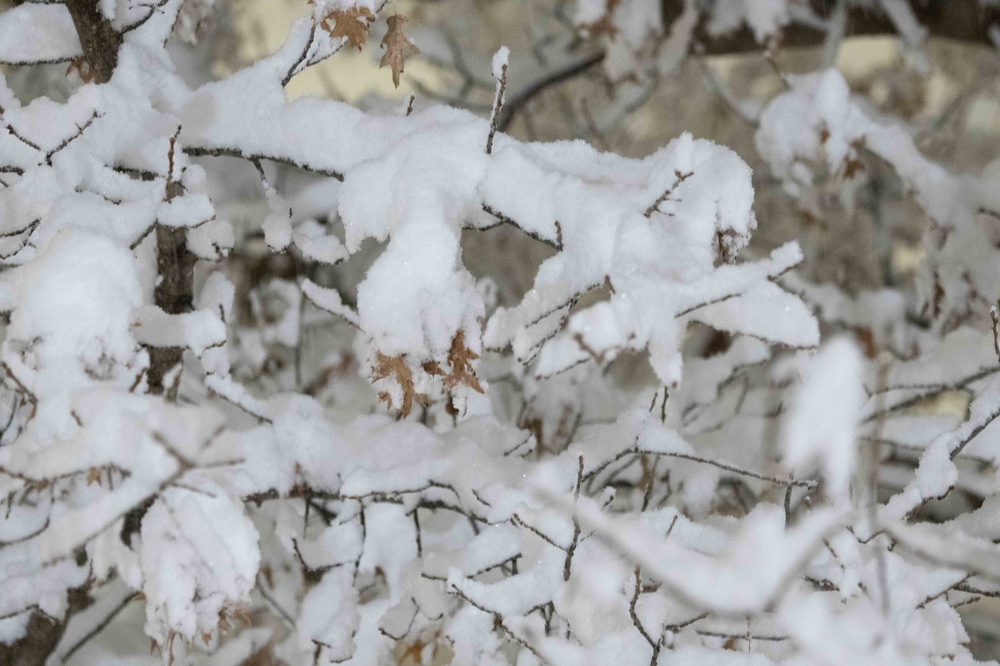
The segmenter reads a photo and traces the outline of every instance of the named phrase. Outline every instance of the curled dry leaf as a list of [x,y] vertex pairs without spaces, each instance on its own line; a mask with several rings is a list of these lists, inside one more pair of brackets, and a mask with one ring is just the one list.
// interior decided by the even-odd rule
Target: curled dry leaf
[[360,50],[364,44],[370,27],[370,23],[374,20],[375,16],[368,8],[355,6],[345,10],[335,10],[326,16],[321,23],[322,27],[328,31],[332,38],[346,38],[350,46]]
[[380,67],[390,66],[394,84],[398,88],[400,75],[404,70],[404,61],[407,56],[419,54],[419,50],[405,35],[402,30],[402,25],[406,20],[404,16],[394,15],[387,18],[388,30],[381,43],[387,49],[380,62]]
[[96,482],[98,485],[102,485],[101,474],[101,469],[96,467],[89,469],[86,478],[86,485],[90,485]]
[[96,78],[96,74],[92,69],[87,61],[82,57],[72,58],[66,72],[66,76],[70,76],[75,71],[84,84],[93,82]]
[[480,393],[484,392],[471,365],[471,361],[478,359],[479,355],[467,348],[464,339],[464,331],[459,331],[454,338],[449,352],[448,361],[452,371],[443,379],[444,386],[450,390],[460,384],[464,385]]
[[[402,355],[390,357],[385,355],[380,352],[376,352],[376,363],[372,368],[372,382],[392,376],[399,385],[403,393],[402,403],[398,409],[397,417],[401,419],[406,417],[412,410],[414,398],[422,404],[426,402],[426,396],[416,393],[411,369],[406,363]],[[392,407],[392,400],[389,392],[383,391],[378,394],[379,399],[387,403],[388,407]]]
[[595,38],[603,35],[612,38],[616,37],[618,30],[614,22],[614,14],[621,0],[606,0],[605,5],[605,11],[597,20],[580,26],[586,35],[592,38]]
[[[428,360],[420,366],[429,375],[442,377],[442,385],[449,391],[460,385],[466,386],[479,393],[485,393],[472,366],[472,362],[480,356],[465,346],[464,331],[459,331],[454,337],[448,353],[447,363],[449,370],[447,374],[438,361]],[[430,400],[426,394],[416,393],[413,371],[407,364],[403,355],[389,357],[380,352],[376,352],[376,361],[371,370],[371,378],[373,382],[392,377],[400,387],[402,394],[402,402],[397,411],[398,418],[405,418],[412,410],[414,400],[420,404],[427,405]],[[379,400],[386,402],[389,408],[393,407],[392,397],[386,390],[378,393]]]

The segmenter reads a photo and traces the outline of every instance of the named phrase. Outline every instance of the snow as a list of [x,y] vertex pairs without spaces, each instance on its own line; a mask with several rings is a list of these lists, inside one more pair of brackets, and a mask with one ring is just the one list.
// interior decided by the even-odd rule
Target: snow
[[464,576],[473,577],[490,569],[505,563],[521,554],[521,536],[519,531],[511,525],[499,525],[483,531],[459,552],[428,556],[424,562],[424,576],[446,579],[449,576],[449,567],[456,567]]
[[216,313],[205,310],[175,315],[168,314],[154,305],[144,305],[136,313],[136,320],[133,333],[137,341],[145,345],[156,347],[173,347],[188,348],[200,355],[210,348],[223,345],[226,341],[226,326]]
[[313,220],[306,220],[293,229],[291,241],[305,256],[314,261],[327,264],[336,264],[348,257],[349,253],[339,239],[335,236],[329,235],[321,225]]
[[758,43],[765,44],[769,38],[775,35],[791,21],[791,3],[787,0],[732,0],[732,1],[712,4],[711,14],[708,26],[710,34],[721,35],[735,31],[745,23],[751,30]]
[[841,501],[847,500],[856,452],[856,431],[865,399],[862,382],[862,364],[861,355],[854,344],[840,337],[826,344],[811,361],[807,369],[791,414],[785,423],[784,442],[785,464],[800,477],[808,473],[807,464],[816,459],[820,460],[829,495]]
[[[565,298],[572,298],[609,277],[618,290],[616,318],[631,320],[649,299],[661,300],[668,282],[692,282],[704,293],[696,278],[710,272],[719,238],[730,258],[742,248],[756,224],[751,208],[753,192],[747,166],[728,150],[686,136],[645,160],[632,162],[600,155],[583,144],[522,145],[500,136],[491,157],[483,152],[484,121],[454,110],[431,109],[408,116],[366,117],[339,103],[305,99],[286,103],[277,86],[278,74],[289,53],[283,51],[223,82],[210,84],[195,92],[185,107],[182,139],[191,145],[255,155],[263,154],[344,175],[337,208],[344,224],[346,252],[355,253],[365,238],[390,241],[358,288],[358,322],[385,356],[409,355],[421,359],[441,361],[458,331],[472,332],[486,309],[470,275],[459,266],[459,232],[469,219],[482,220],[482,206],[514,220],[528,232],[562,245],[565,252],[543,265],[536,280],[536,290],[563,281]],[[597,351],[618,347],[630,334],[636,338],[631,347],[642,348],[656,334],[657,369],[663,381],[676,382],[678,369],[672,323],[625,321],[616,340],[608,340]],[[631,273],[655,260],[654,248],[678,258],[684,268],[665,276],[661,288],[634,281]],[[650,225],[641,214],[669,187],[677,189],[660,210],[677,220],[673,229]],[[288,243],[288,224],[270,217],[264,229],[270,244],[278,249]],[[522,326],[511,321],[505,335],[488,323],[486,346],[506,345]],[[255,100],[247,100],[244,80],[254,79]],[[719,195],[703,196],[709,179],[718,186]],[[520,355],[532,357],[538,344],[531,341]],[[293,28],[287,50],[299,39],[299,26]],[[543,360],[555,372],[567,364]],[[254,147],[242,148],[246,136],[255,136]],[[416,256],[409,249],[418,245],[423,251]],[[677,174],[692,172],[680,182]]]
[[[874,154],[898,175],[934,224],[922,301],[941,300],[941,314],[923,314],[905,285],[851,291],[816,282],[808,246],[749,244],[758,224],[752,169],[734,151],[685,133],[644,157],[625,158],[578,141],[525,142],[501,133],[487,155],[488,115],[428,104],[406,117],[309,96],[288,101],[283,81],[341,47],[312,23],[333,10],[382,8],[373,0],[318,1],[277,52],[230,76],[207,77],[165,40],[173,33],[192,42],[213,0],[171,0],[154,9],[103,0],[99,8],[119,26],[150,16],[126,35],[113,81],[99,86],[74,82],[65,103],[45,94],[19,103],[13,84],[0,86],[6,171],[0,195],[0,306],[9,317],[0,351],[0,642],[19,640],[32,613],[70,616],[69,590],[89,585],[99,601],[72,617],[59,656],[130,594],[165,662],[240,663],[264,644],[283,661],[377,664],[410,647],[426,663],[447,646],[457,663],[573,665],[650,662],[656,644],[659,664],[921,663],[922,657],[972,664],[955,584],[997,581],[996,458],[1000,387],[984,303],[995,293],[994,245],[978,214],[996,203],[997,164],[978,174],[954,174],[920,154],[911,128],[873,116],[834,69],[796,77],[763,108],[755,144],[777,180],[809,210],[822,180],[850,197],[856,161]],[[578,1],[573,21],[583,27],[608,18],[606,72],[668,73],[679,67],[703,18],[709,35],[746,27],[764,45],[794,21],[823,29],[824,20],[785,0],[689,4],[673,26],[663,26],[658,1]],[[0,60],[74,58],[80,51],[64,6],[27,3],[0,14]],[[549,246],[538,270],[512,290],[492,264],[473,266],[462,236],[501,223]],[[196,262],[190,313],[169,314],[155,304],[157,225],[183,230]],[[888,501],[869,508],[860,504],[858,438],[878,438]],[[165,346],[185,351],[175,396],[150,394],[150,356]],[[118,618],[77,660],[138,664],[117,641],[134,618]],[[487,92],[510,64],[504,47],[471,63]],[[882,6],[912,49],[924,41],[905,6],[887,2]],[[952,520],[925,522],[919,509],[953,511],[955,487],[983,505]],[[845,334],[887,351],[883,374]],[[971,399],[953,414],[930,399],[962,391]],[[246,609],[269,627],[226,631]],[[516,77],[533,81],[535,58],[525,58]]]
[[759,654],[728,651],[724,654],[704,648],[689,646],[670,651],[664,662],[670,666],[771,666],[775,662],[763,655]]
[[923,45],[929,34],[928,29],[921,25],[909,4],[901,0],[882,0],[881,4],[902,38],[909,47],[918,47]]
[[227,610],[246,600],[254,584],[260,558],[257,531],[238,505],[225,496],[208,496],[183,489],[174,489],[164,492],[143,517],[139,555],[144,577],[143,592],[146,598],[146,633],[158,643],[167,646],[171,632],[191,641],[205,633],[212,634]]
[[137,352],[137,345],[130,331],[133,312],[141,303],[141,294],[134,262],[130,253],[106,238],[83,231],[60,231],[32,262],[17,269],[8,278],[17,293],[6,337],[0,350],[5,363],[26,382],[25,386],[35,397],[42,416],[38,422],[39,433],[68,434],[75,429],[69,413],[73,391],[93,383],[87,373],[104,373],[115,366],[130,363]]
[[505,76],[509,63],[510,49],[506,46],[501,46],[494,55],[491,62],[493,77],[498,80]]
[[[843,516],[831,510],[817,511],[790,532],[785,532],[783,511],[777,506],[759,505],[745,520],[741,530],[735,537],[723,557],[715,559],[637,531],[603,515],[593,503],[581,501],[575,509],[546,490],[542,479],[536,479],[536,490],[558,506],[573,512],[582,527],[593,532],[613,548],[639,564],[644,572],[665,586],[682,600],[695,606],[730,615],[752,614],[772,603],[785,578],[808,558],[826,533],[832,530]],[[751,579],[746,578],[745,573],[751,566],[757,574]]]
[[38,62],[56,62],[69,60],[82,55],[82,50],[68,10],[60,3],[25,3],[4,11],[0,16],[0,62],[13,65]]
[[304,657],[318,654],[330,662],[340,662],[349,659],[355,651],[354,636],[358,628],[357,591],[354,587],[350,568],[343,567],[326,572],[320,582],[304,598],[300,614],[298,632],[301,651]]
[[335,290],[321,287],[307,279],[301,285],[303,295],[318,308],[342,317],[352,325],[359,326],[360,324],[357,314],[344,305],[339,293]]
[[746,21],[758,42],[763,43],[788,23],[790,19],[789,12],[789,0],[745,0]]

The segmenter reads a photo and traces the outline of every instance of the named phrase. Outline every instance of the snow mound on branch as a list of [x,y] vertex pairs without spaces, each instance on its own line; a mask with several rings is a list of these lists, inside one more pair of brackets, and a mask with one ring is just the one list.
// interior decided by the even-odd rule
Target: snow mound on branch
[[862,359],[856,345],[841,337],[829,343],[811,360],[794,408],[785,426],[785,462],[788,467],[804,472],[800,467],[816,459],[820,461],[827,484],[827,492],[834,498],[846,500],[849,493],[851,472],[854,466],[855,452],[855,430],[858,424],[865,398],[862,381]]
[[[731,150],[686,134],[642,160],[601,153],[582,141],[525,144],[499,134],[490,155],[485,151],[490,121],[460,110],[438,107],[404,117],[365,115],[346,105],[312,98],[286,102],[280,83],[308,39],[308,25],[299,23],[280,52],[225,80],[204,86],[193,93],[182,108],[183,142],[200,150],[248,156],[262,154],[344,178],[337,202],[348,253],[355,253],[367,237],[389,242],[358,288],[357,320],[369,340],[367,366],[375,367],[381,358],[398,368],[397,384],[414,384],[404,398],[421,394],[431,380],[422,367],[444,367],[455,340],[463,340],[471,353],[512,346],[522,364],[537,362],[536,376],[549,376],[592,358],[601,365],[625,350],[649,350],[652,365],[662,383],[677,384],[682,362],[677,348],[688,323],[676,319],[718,300],[732,300],[730,307],[707,313],[728,330],[798,347],[814,346],[817,330],[811,316],[794,296],[756,292],[754,287],[776,277],[802,259],[792,243],[761,262],[733,265],[756,227],[750,168]],[[470,273],[462,263],[460,240],[463,229],[491,227],[499,222],[510,223],[559,250],[539,269],[533,289],[518,306],[498,310],[481,334],[486,307]],[[611,286],[612,298],[575,314],[564,334],[556,336],[575,300],[601,285]],[[768,326],[778,305],[803,326]],[[386,394],[398,406],[400,396],[387,387]]]
[[241,506],[223,495],[217,496],[176,488],[164,492],[143,518],[139,554],[144,577],[143,590],[146,597],[146,634],[162,646],[168,645],[171,634],[178,634],[189,642],[203,635],[213,633],[227,613],[236,604],[246,601],[255,581],[260,558],[257,532]]
[[78,231],[65,231],[58,234],[35,260],[17,271],[14,281],[18,294],[7,338],[32,344],[40,365],[80,357],[86,364],[97,364],[105,355],[119,362],[127,361],[134,352],[135,344],[129,332],[132,312],[142,301],[133,255],[105,237]]
[[133,311],[143,302],[134,255],[105,237],[77,230],[60,231],[34,260],[16,269],[10,280],[15,294],[11,322],[2,349],[4,363],[38,402],[39,418],[34,422],[37,435],[47,432],[67,434],[74,428],[68,409],[75,390],[94,384],[94,377],[109,377],[136,357],[137,345],[130,332]]

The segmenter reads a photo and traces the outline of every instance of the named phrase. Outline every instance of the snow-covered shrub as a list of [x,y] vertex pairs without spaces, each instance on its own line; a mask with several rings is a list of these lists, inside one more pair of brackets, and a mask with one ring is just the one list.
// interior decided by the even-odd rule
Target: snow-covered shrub
[[[1000,595],[998,441],[1000,346],[997,341],[999,170],[959,173],[926,157],[911,126],[856,98],[838,69],[787,75],[774,59],[784,39],[835,49],[851,28],[899,31],[912,67],[928,68],[927,35],[962,33],[918,2],[846,2],[823,16],[809,3],[778,0],[534,3],[532,52],[467,53],[452,32],[408,21],[381,1],[315,0],[274,52],[229,74],[211,65],[213,17],[228,4],[209,0],[22,2],[0,14],[0,61],[11,66],[0,83],[0,306],[6,317],[0,359],[0,663],[555,664],[972,664],[971,637],[991,635],[975,602]],[[508,132],[543,89],[596,69],[615,92],[596,116],[585,109],[587,135],[601,142],[690,57],[727,50],[766,50],[782,88],[763,103],[740,100],[701,62],[716,93],[749,125],[764,177],[731,149],[685,132],[637,159],[577,140],[525,141]],[[879,173],[927,218],[923,257],[912,284],[825,282],[823,250],[805,242],[750,242],[773,221],[755,212],[755,187],[770,185],[818,225],[868,205]],[[419,52],[429,64],[458,74],[401,107],[285,94],[290,80],[348,47],[374,52],[397,87]],[[871,234],[886,262],[897,214]],[[961,393],[961,409],[944,409],[936,398]],[[249,190],[261,205],[248,212],[236,204]],[[992,21],[996,8],[985,2],[976,15]]]

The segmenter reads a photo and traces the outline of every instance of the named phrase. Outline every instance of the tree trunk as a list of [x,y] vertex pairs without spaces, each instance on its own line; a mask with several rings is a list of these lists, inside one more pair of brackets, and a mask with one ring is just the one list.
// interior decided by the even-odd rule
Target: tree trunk
[[[187,248],[187,229],[156,225],[158,281],[154,293],[155,304],[169,314],[182,314],[193,310],[193,273],[196,257]],[[164,394],[171,400],[176,399],[176,385],[164,386],[165,375],[182,362],[184,349],[171,347],[165,348],[150,347],[149,351],[151,362],[149,372],[149,384],[151,393]],[[167,188],[167,201],[179,195],[182,191],[179,183],[171,182]]]
[[31,615],[25,635],[11,645],[0,644],[0,663],[4,666],[43,666],[50,655],[55,650],[65,631],[69,617],[90,605],[89,584],[81,588],[71,589],[67,591],[69,603],[65,622],[56,621],[37,611]]
[[84,58],[94,75],[96,83],[105,83],[109,81],[117,64],[118,51],[123,42],[123,36],[117,32],[111,22],[101,14],[98,5],[100,0],[64,0],[74,23],[83,50]]

